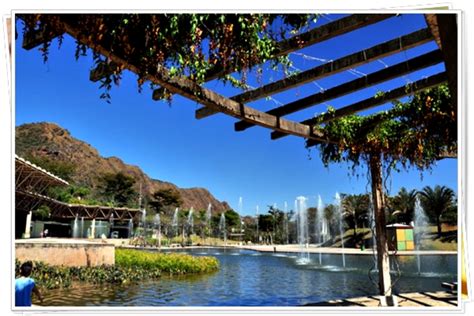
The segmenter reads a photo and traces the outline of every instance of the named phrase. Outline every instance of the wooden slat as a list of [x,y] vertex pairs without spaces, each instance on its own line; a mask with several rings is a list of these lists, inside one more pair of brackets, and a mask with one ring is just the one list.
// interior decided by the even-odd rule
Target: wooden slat
[[457,111],[458,66],[458,28],[457,15],[454,13],[449,13],[447,14],[426,14],[425,17],[427,23],[437,43],[443,54],[449,82],[448,83],[451,94],[453,97],[454,107],[454,111]]
[[[289,77],[266,85],[262,87],[237,95],[231,98],[236,101],[244,103],[263,98],[275,93],[279,93],[322,78],[350,69],[375,60],[381,58],[427,43],[433,39],[431,32],[428,28],[425,28],[400,37],[399,37],[340,58]],[[196,112],[196,118],[200,119],[212,115],[212,111],[204,111],[200,108]]]
[[[234,117],[248,121],[255,124],[306,138],[323,139],[321,133],[313,134],[309,126],[277,117],[246,106],[242,104],[229,99],[210,90],[200,86],[193,81],[183,76],[170,76],[168,71],[164,67],[158,66],[155,73],[146,75],[144,79],[160,85],[172,93],[176,93],[209,107]],[[85,34],[66,21],[64,16],[63,20],[65,31],[79,41],[92,49],[108,58],[113,62],[135,73],[141,73],[139,66],[131,63],[105,48],[92,42]]]
[[[411,84],[402,86],[387,92],[381,96],[368,98],[336,110],[333,114],[322,114],[316,117],[302,121],[301,124],[309,125],[311,126],[318,123],[324,123],[341,117],[359,112],[406,96],[411,95],[420,91],[440,84],[447,81],[447,77],[446,72],[442,72],[435,75],[417,81]],[[286,134],[279,132],[272,132],[271,139],[275,140],[287,136]]]
[[[277,44],[277,49],[273,56],[282,56],[303,48],[316,44],[369,25],[376,23],[394,16],[394,14],[354,14],[331,22],[289,39],[281,41]],[[229,74],[235,71],[231,68],[224,68],[221,66],[216,66],[207,73],[205,81],[210,81],[228,74]],[[153,100],[159,100],[163,94],[163,87],[154,91],[153,96]],[[250,67],[255,65],[251,64]]]
[[[379,83],[396,78],[402,75],[410,73],[442,62],[442,54],[438,49],[433,51],[383,69],[365,76],[345,83],[324,91],[295,101],[268,111],[266,113],[280,117],[303,110],[317,104],[349,94],[363,88],[366,88]],[[240,121],[235,124],[235,131],[242,131],[255,125],[248,122]]]

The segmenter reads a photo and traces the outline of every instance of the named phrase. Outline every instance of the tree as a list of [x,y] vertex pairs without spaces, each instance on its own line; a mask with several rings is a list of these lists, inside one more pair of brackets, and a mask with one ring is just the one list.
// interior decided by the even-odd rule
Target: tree
[[171,189],[162,189],[157,191],[153,193],[150,201],[149,202],[149,206],[155,211],[159,213],[164,213],[167,208],[172,207],[179,207],[182,205],[183,201],[181,197],[180,192],[174,189],[170,188]]
[[413,189],[409,191],[404,187],[402,187],[396,196],[389,199],[392,210],[392,215],[398,217],[396,218],[408,224],[413,220],[413,217],[416,199],[417,191]]
[[26,155],[25,159],[36,165],[57,176],[67,181],[71,180],[71,179],[75,172],[76,168],[75,164],[71,162],[59,160],[54,160],[50,158],[44,156],[40,156]]
[[137,194],[133,187],[135,183],[135,179],[133,177],[126,175],[122,172],[119,172],[114,174],[111,173],[103,175],[100,179],[101,184],[100,187],[100,193],[110,202],[114,205],[121,207],[134,205],[133,200]]
[[357,232],[358,222],[366,216],[369,206],[369,198],[367,194],[360,194],[356,195],[342,195],[342,203],[343,215],[349,223],[349,227],[351,227],[355,230],[353,235],[355,239],[357,236]]
[[226,228],[234,227],[238,225],[239,225],[240,219],[240,215],[235,211],[231,209],[228,209],[224,214],[226,222]]
[[421,198],[420,202],[425,212],[430,219],[435,221],[437,226],[437,231],[438,237],[441,237],[442,230],[441,223],[441,218],[444,213],[451,208],[454,203],[455,195],[452,189],[445,186],[436,185],[434,189],[429,186],[424,187],[422,191],[419,192]]

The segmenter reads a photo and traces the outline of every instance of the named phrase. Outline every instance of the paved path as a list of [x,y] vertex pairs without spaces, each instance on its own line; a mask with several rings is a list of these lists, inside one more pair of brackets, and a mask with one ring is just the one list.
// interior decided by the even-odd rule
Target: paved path
[[[438,291],[436,292],[423,292],[407,293],[395,295],[398,307],[414,307],[425,308],[430,307],[455,308],[458,306],[457,299],[457,294],[454,292]],[[333,300],[326,302],[312,304],[308,304],[305,306],[329,306],[370,307],[380,307],[380,301],[378,296],[368,296],[366,297],[353,298],[347,299]]]

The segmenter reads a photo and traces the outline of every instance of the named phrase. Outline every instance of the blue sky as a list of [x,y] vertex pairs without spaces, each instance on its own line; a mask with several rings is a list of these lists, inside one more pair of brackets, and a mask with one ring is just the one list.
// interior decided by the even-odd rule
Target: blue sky
[[[254,214],[256,204],[262,213],[266,206],[276,203],[281,208],[286,200],[290,209],[296,196],[307,195],[309,206],[316,205],[318,193],[326,204],[332,202],[335,192],[362,193],[368,189],[367,179],[363,172],[360,177],[352,176],[346,164],[334,164],[327,168],[322,165],[318,151],[305,149],[303,139],[291,136],[275,141],[270,140],[269,130],[256,126],[243,132],[234,132],[236,119],[220,114],[201,120],[194,119],[194,111],[201,106],[179,96],[174,96],[172,105],[152,100],[150,90],[145,87],[142,93],[138,93],[135,75],[125,72],[120,86],[112,89],[112,103],[108,104],[100,99],[99,84],[89,81],[89,71],[92,67],[92,56],[74,59],[75,43],[67,36],[59,51],[56,42],[52,44],[48,63],[44,64],[38,50],[26,51],[21,48],[21,33],[16,43],[16,125],[33,122],[53,122],[69,130],[73,136],[90,144],[104,157],[117,156],[127,163],[140,166],[150,177],[174,183],[181,187],[206,187],[217,199],[226,201],[237,211],[240,196],[243,200],[243,214]],[[402,15],[299,51],[305,55],[290,55],[297,69],[304,70],[319,65],[324,60],[334,59],[425,27],[423,15]],[[261,110],[266,110],[334,86],[357,77],[436,49],[435,43],[431,42],[421,46],[357,68],[358,73],[344,72],[274,96],[274,100],[261,99],[248,104]],[[457,159],[447,159],[439,162],[431,171],[420,174],[417,170],[393,172],[389,184],[390,193],[395,194],[401,186],[418,189],[428,185],[446,185],[457,191]],[[422,71],[412,73],[399,79],[389,81],[288,116],[289,120],[304,120],[326,110],[328,105],[339,107],[373,96],[376,92],[394,88],[444,70],[444,66],[439,64]],[[208,82],[206,86],[226,96],[236,95],[239,90],[216,82]],[[281,75],[266,68],[263,83],[279,79]],[[342,16],[330,15],[317,22],[323,24]],[[390,107],[386,105],[361,113],[365,114]],[[257,81],[250,78],[249,85],[258,86]]]

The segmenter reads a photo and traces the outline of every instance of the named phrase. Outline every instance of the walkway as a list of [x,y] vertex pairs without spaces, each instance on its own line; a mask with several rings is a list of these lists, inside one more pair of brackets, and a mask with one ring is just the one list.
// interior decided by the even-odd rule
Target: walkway
[[[438,291],[436,292],[423,292],[407,293],[395,295],[399,307],[419,307],[424,308],[429,307],[446,308],[454,308],[458,306],[457,301],[457,295],[453,292]],[[380,307],[380,301],[378,296],[368,296],[366,297],[352,298],[348,299],[332,300],[327,302],[308,304],[305,306],[348,306],[352,307],[356,306],[367,307]]]

